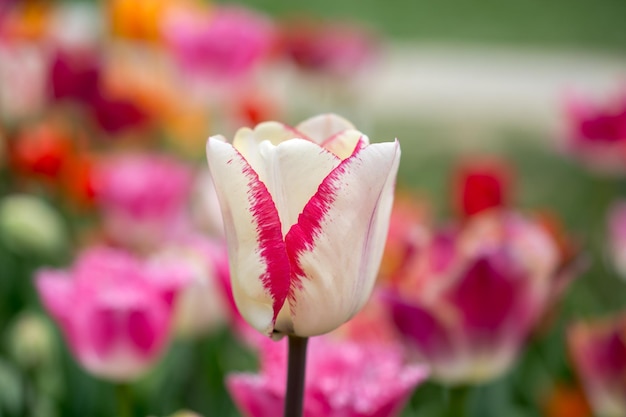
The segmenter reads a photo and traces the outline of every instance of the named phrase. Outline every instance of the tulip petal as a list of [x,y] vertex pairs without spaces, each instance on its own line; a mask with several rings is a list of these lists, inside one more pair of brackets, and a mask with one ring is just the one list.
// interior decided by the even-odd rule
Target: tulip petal
[[231,396],[243,414],[249,416],[277,416],[282,415],[284,399],[284,391],[280,391],[273,386],[269,381],[261,376],[242,373],[229,375],[226,379],[226,385]]
[[451,341],[447,330],[442,322],[429,308],[425,308],[416,303],[407,303],[402,300],[400,296],[393,294],[388,294],[386,298],[393,321],[402,334],[406,336],[409,342],[413,344],[420,354],[428,361],[435,361],[450,354],[452,349],[451,345]]
[[296,126],[296,130],[303,133],[314,142],[321,144],[329,138],[345,130],[354,130],[355,128],[349,121],[335,114],[330,113],[320,115],[307,119]]
[[300,132],[292,127],[278,122],[269,121],[261,123],[253,129],[245,127],[238,130],[233,140],[233,145],[249,163],[255,171],[257,171],[259,158],[260,158],[258,146],[262,141],[270,141],[274,146],[291,139],[297,138],[310,140],[305,134]]
[[46,269],[42,269],[37,274],[36,286],[41,298],[42,303],[51,315],[57,319],[65,319],[70,312],[67,307],[69,299],[74,298],[74,286],[68,273],[61,271]]
[[133,346],[140,354],[148,356],[152,353],[154,349],[158,347],[157,343],[159,338],[157,334],[158,330],[155,325],[155,321],[161,317],[150,317],[150,312],[143,310],[135,310],[128,313],[126,325],[127,327],[128,336]]
[[91,348],[100,358],[106,358],[120,341],[120,327],[119,318],[114,310],[110,308],[102,308],[92,311],[88,321],[85,322],[82,330],[85,332]]
[[259,331],[271,334],[277,316],[289,292],[290,267],[283,238],[279,216],[270,194],[253,169],[235,148],[217,138],[210,138],[207,143],[207,157],[224,217],[224,225],[227,237],[233,294],[238,308],[244,318]]
[[282,233],[284,237],[292,225],[296,223],[300,214],[309,200],[314,196],[323,180],[328,176],[330,172],[340,164],[341,160],[332,153],[309,141],[300,139],[293,139],[274,147],[268,142],[263,142],[260,147],[264,165],[255,171],[267,188],[277,209],[282,227]]
[[398,141],[394,143],[380,143],[357,149],[352,156],[346,159],[324,179],[317,192],[305,207],[296,224],[291,229],[285,239],[293,271],[290,296],[291,318],[294,332],[301,336],[311,336],[328,332],[352,317],[368,299],[376,278],[385,242],[393,198],[394,185],[400,157]]
[[322,144],[323,147],[334,154],[342,160],[347,158],[353,153],[357,146],[365,146],[369,145],[369,139],[359,131],[353,129],[349,129],[336,134],[325,140]]

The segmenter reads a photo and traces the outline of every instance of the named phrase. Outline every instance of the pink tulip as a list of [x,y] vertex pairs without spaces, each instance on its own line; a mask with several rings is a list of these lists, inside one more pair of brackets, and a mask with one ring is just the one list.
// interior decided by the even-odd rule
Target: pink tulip
[[372,34],[361,28],[340,23],[318,23],[303,21],[295,21],[284,32],[282,38],[282,48],[285,54],[289,58],[300,68],[304,70],[339,77],[352,77],[373,62],[378,50],[378,46],[375,38]]
[[413,255],[398,276],[392,277],[392,287],[388,295],[389,306],[396,325],[418,356],[431,365],[434,378],[446,383],[476,383],[492,379],[504,373],[513,363],[523,343],[563,289],[570,275],[564,276],[560,269],[562,260],[555,242],[543,227],[520,215],[509,212],[487,212],[470,218],[463,226],[434,233]]
[[570,96],[566,104],[567,119],[568,124],[566,134],[568,150],[596,171],[609,174],[626,172],[626,91],[615,99],[604,104],[595,103],[588,99],[575,95]]
[[199,14],[194,11],[173,13],[166,21],[164,28],[164,36],[181,66],[187,73],[194,76],[218,81],[239,79],[249,74],[267,54],[273,42],[273,29],[269,20],[253,11],[241,8],[218,6],[210,14]]
[[[399,414],[409,396],[418,384],[426,378],[428,372],[423,365],[405,365],[400,351],[394,346],[332,341],[322,336],[310,340],[307,366],[303,417],[391,417]],[[287,364],[287,351],[285,341],[275,342],[265,339],[261,346],[261,370],[259,374],[233,374],[227,377],[226,383],[231,395],[245,417],[273,417],[281,415],[286,390],[284,382]]]
[[133,380],[147,372],[163,352],[167,343],[175,298],[179,288],[189,279],[190,271],[173,262],[156,264],[142,261],[123,251],[104,248],[93,248],[80,253],[71,270],[42,270],[38,272],[36,285],[44,306],[59,325],[75,357],[87,371],[104,378],[119,381]]
[[154,262],[175,262],[187,267],[191,273],[191,278],[181,290],[176,302],[175,328],[178,335],[185,337],[201,336],[237,319],[234,315],[237,311],[231,304],[228,292],[230,288],[228,284],[229,277],[228,260],[225,243],[209,239],[201,235],[194,234],[179,239],[164,246],[153,255]]
[[164,239],[174,237],[186,228],[186,205],[192,185],[192,173],[190,167],[169,157],[151,154],[126,154],[105,160],[96,171],[95,178],[96,197],[103,211],[106,232],[113,241],[133,248],[146,249],[162,244]]
[[210,137],[207,143],[207,157],[224,216],[234,299],[243,318],[261,333],[278,338],[288,334],[307,337],[330,332],[353,317],[367,301],[373,289],[385,244],[400,153],[398,141],[370,144],[368,138],[339,116],[328,114],[308,119],[294,128],[277,122],[267,122],[256,126],[254,130],[246,128],[239,129],[231,145],[221,136]]
[[576,324],[569,329],[568,339],[571,355],[595,415],[599,417],[622,417],[626,415],[626,313],[622,312],[618,315],[608,319]]

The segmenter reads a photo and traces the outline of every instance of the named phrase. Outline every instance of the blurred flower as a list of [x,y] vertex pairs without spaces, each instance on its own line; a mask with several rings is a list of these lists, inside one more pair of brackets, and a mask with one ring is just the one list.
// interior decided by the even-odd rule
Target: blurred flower
[[242,125],[247,126],[254,126],[268,120],[274,120],[276,115],[278,115],[278,105],[270,96],[261,94],[260,92],[249,91],[239,98],[236,104],[235,115],[241,122]]
[[92,116],[98,127],[106,133],[117,134],[129,129],[144,126],[149,120],[149,115],[140,105],[131,99],[114,93],[108,90],[103,78],[103,66],[98,51],[89,48],[74,50],[58,50],[51,65],[50,74],[50,84],[52,98],[58,100],[69,100],[79,104]]
[[577,323],[570,327],[568,334],[568,343],[573,361],[595,415],[599,417],[622,417],[626,415],[626,314],[622,313],[609,319]]
[[269,51],[273,41],[273,30],[270,20],[248,9],[222,6],[214,8],[210,13],[199,13],[191,11],[182,11],[171,15],[164,26],[165,37],[174,55],[182,67],[188,74],[198,78],[220,81],[229,80],[238,80],[249,74]]
[[383,344],[393,345],[402,342],[388,311],[383,291],[379,288],[375,288],[373,294],[363,308],[349,321],[345,323],[333,332],[329,333],[329,337],[345,339],[357,342]]
[[24,40],[36,40],[41,38],[45,35],[52,4],[44,0],[25,0],[21,1],[13,0],[5,0],[0,5],[0,38],[4,38]]
[[262,123],[254,129],[242,128],[237,133],[231,146],[221,137],[210,137],[207,143],[207,157],[224,216],[234,298],[243,317],[260,332],[278,337],[288,334],[306,337],[329,332],[348,320],[367,302],[374,285],[385,243],[400,152],[398,141],[369,145],[369,139],[345,120],[335,115],[321,115],[304,121],[294,128],[275,122]]
[[129,129],[145,126],[149,119],[145,111],[136,103],[131,100],[116,97],[104,94],[98,94],[89,101],[95,119],[102,130],[107,133],[112,134],[118,134]]
[[188,237],[167,245],[152,257],[157,262],[178,262],[187,266],[192,274],[192,278],[181,290],[176,303],[175,327],[178,334],[184,337],[191,337],[198,336],[208,333],[225,324],[231,317],[226,293],[227,289],[226,283],[229,279],[228,259],[225,245],[198,235]]
[[281,42],[281,47],[286,56],[292,60],[298,67],[304,70],[337,77],[352,77],[372,63],[378,52],[378,46],[377,41],[373,34],[363,28],[343,22],[331,23],[297,20],[287,25],[282,33]]
[[[382,346],[375,344],[331,341],[323,337],[310,340],[306,376],[303,417],[363,417],[368,416],[391,417],[399,414],[408,398],[417,385],[425,379],[428,373],[426,367],[419,365],[405,365],[401,354],[397,348],[386,345]],[[287,351],[285,341],[277,342],[265,340],[261,347],[260,374],[233,374],[227,377],[226,384],[235,402],[246,417],[273,417],[281,415],[286,390],[284,382],[287,364]]]
[[543,407],[544,411],[543,415],[546,417],[592,417],[592,414],[581,388],[577,386],[570,386],[562,383],[556,385],[550,392]]
[[50,13],[46,36],[46,41],[58,47],[69,49],[87,49],[96,47],[102,40],[104,36],[104,31],[103,24],[99,9],[94,3],[86,2],[57,2]]
[[379,276],[382,282],[402,275],[401,270],[409,265],[410,261],[415,255],[415,251],[422,247],[428,237],[429,231],[428,227],[430,223],[427,203],[405,192],[398,192],[394,201],[386,243]]
[[626,201],[618,201],[611,206],[608,218],[608,231],[610,250],[615,267],[620,275],[626,279]]
[[586,98],[575,95],[570,96],[566,102],[567,130],[567,150],[579,158],[597,172],[611,174],[624,173],[626,165],[626,93],[622,93],[614,100],[605,104],[597,104]]
[[194,226],[211,236],[220,237],[224,236],[224,224],[216,189],[210,172],[207,168],[199,172],[194,183],[191,208],[191,212],[194,222]]
[[30,175],[55,182],[60,179],[63,169],[68,166],[73,150],[72,139],[58,122],[46,120],[38,123],[30,124],[24,124],[10,143],[10,152],[11,164],[17,172]]
[[106,2],[107,14],[111,33],[115,36],[132,40],[153,42],[161,40],[161,26],[163,21],[168,14],[180,7],[193,7],[195,1],[175,0],[110,0]]
[[52,98],[57,100],[66,99],[74,100],[80,102],[88,102],[97,94],[101,68],[101,60],[96,51],[91,49],[70,50],[58,49],[54,54],[51,62],[49,79],[50,91]]
[[0,40],[0,117],[9,120],[25,119],[36,115],[43,107],[46,96],[46,79],[47,73],[46,58],[41,48],[28,43],[8,42]]
[[401,275],[393,278],[388,297],[390,310],[398,329],[419,356],[432,366],[434,378],[448,384],[479,383],[498,377],[511,366],[523,344],[548,309],[556,300],[569,280],[563,276],[574,273],[565,267],[552,237],[539,225],[513,212],[486,212],[470,218],[460,229],[452,228],[435,233],[416,251],[408,266],[400,271]]
[[57,254],[67,247],[68,235],[64,221],[54,207],[38,197],[26,194],[13,194],[0,199],[0,236],[6,245],[14,251],[30,254],[34,252],[42,254]]
[[488,209],[503,208],[507,205],[511,196],[512,174],[510,165],[503,160],[483,158],[475,158],[463,162],[457,169],[454,180],[454,206],[463,217],[468,217]]
[[140,260],[123,251],[104,248],[92,248],[80,253],[71,270],[41,270],[37,273],[36,285],[44,307],[57,322],[76,358],[86,370],[98,376],[112,380],[123,381],[136,379],[148,370],[162,353],[167,343],[175,299],[178,291],[190,278],[191,272],[183,265],[172,262],[149,262]]
[[190,167],[170,157],[154,154],[123,154],[103,160],[96,168],[94,183],[96,199],[103,211],[105,228],[108,236],[116,242],[137,249],[145,250],[162,244],[164,239],[174,236],[182,230],[186,223],[185,209],[192,183],[192,172]]
[[95,197],[94,171],[96,164],[96,156],[85,152],[76,152],[70,160],[63,172],[62,183],[61,185],[66,197],[73,202],[79,207],[87,208],[93,206]]
[[9,333],[9,350],[13,359],[23,368],[28,369],[36,368],[42,365],[49,364],[54,355],[54,342],[52,329],[43,316],[37,313],[27,311],[20,314],[14,321],[11,326]]

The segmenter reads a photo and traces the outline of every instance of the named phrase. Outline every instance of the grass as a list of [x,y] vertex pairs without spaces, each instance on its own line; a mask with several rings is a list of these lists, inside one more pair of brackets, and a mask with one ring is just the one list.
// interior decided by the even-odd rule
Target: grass
[[237,1],[227,0],[232,3],[244,3],[276,16],[311,14],[328,18],[346,19],[361,21],[396,39],[433,42],[512,44],[546,47],[599,50],[617,53],[626,51],[626,27],[623,20],[626,15],[626,1],[622,0],[516,0],[391,0],[387,1],[373,0],[320,0],[312,2],[295,2],[287,0],[251,0]]

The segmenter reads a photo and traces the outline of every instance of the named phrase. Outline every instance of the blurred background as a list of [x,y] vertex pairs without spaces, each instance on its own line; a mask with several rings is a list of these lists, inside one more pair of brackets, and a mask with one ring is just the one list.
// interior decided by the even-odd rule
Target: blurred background
[[[501,246],[516,259],[506,271],[532,270],[554,251],[560,262],[527,293],[515,284],[509,305],[520,303],[534,311],[532,321],[517,324],[523,312],[492,307],[492,298],[474,298],[482,313],[493,318],[478,342],[458,329],[439,350],[455,352],[460,342],[464,364],[504,348],[513,359],[487,377],[449,377],[444,365],[457,357],[433,358],[423,346],[424,327],[408,332],[394,306],[380,307],[387,320],[371,322],[407,350],[407,360],[431,364],[432,377],[413,390],[393,416],[555,417],[626,416],[626,220],[622,199],[626,198],[626,2],[622,0],[486,1],[347,1],[337,2],[145,0],[76,1],[4,0],[0,3],[0,416],[53,416],[170,415],[185,408],[207,416],[266,416],[232,400],[223,378],[234,371],[257,371],[262,364],[256,343],[235,311],[224,266],[222,225],[204,154],[206,138],[219,133],[230,139],[238,128],[276,119],[293,126],[313,115],[334,111],[348,119],[374,142],[399,139],[402,151],[397,193],[412,206],[408,219],[394,211],[400,229],[419,230],[414,235],[390,234],[379,286],[422,306],[426,304],[404,275],[439,278],[439,271],[404,271],[400,266],[412,248],[427,258],[438,235],[449,228],[478,246]],[[149,347],[137,354],[132,330],[117,331],[129,311],[92,296],[91,267],[108,275],[152,275],[155,264],[184,269],[191,278],[166,284],[178,294],[177,302],[158,311],[143,295],[141,306],[151,312]],[[522,215],[533,231],[509,237],[509,214]],[[474,225],[495,214],[498,238],[475,232]],[[66,280],[84,282],[70,290],[41,271],[63,268]],[[552,242],[547,250],[528,237],[538,228]],[[120,252],[85,256],[85,251],[104,246]],[[469,278],[445,272],[451,288]],[[142,281],[137,293],[158,291]],[[96,340],[115,347],[103,354]],[[167,326],[151,322],[161,313]],[[466,304],[446,299],[453,309]],[[102,319],[113,310],[118,319]],[[483,283],[476,292],[490,294]]]

